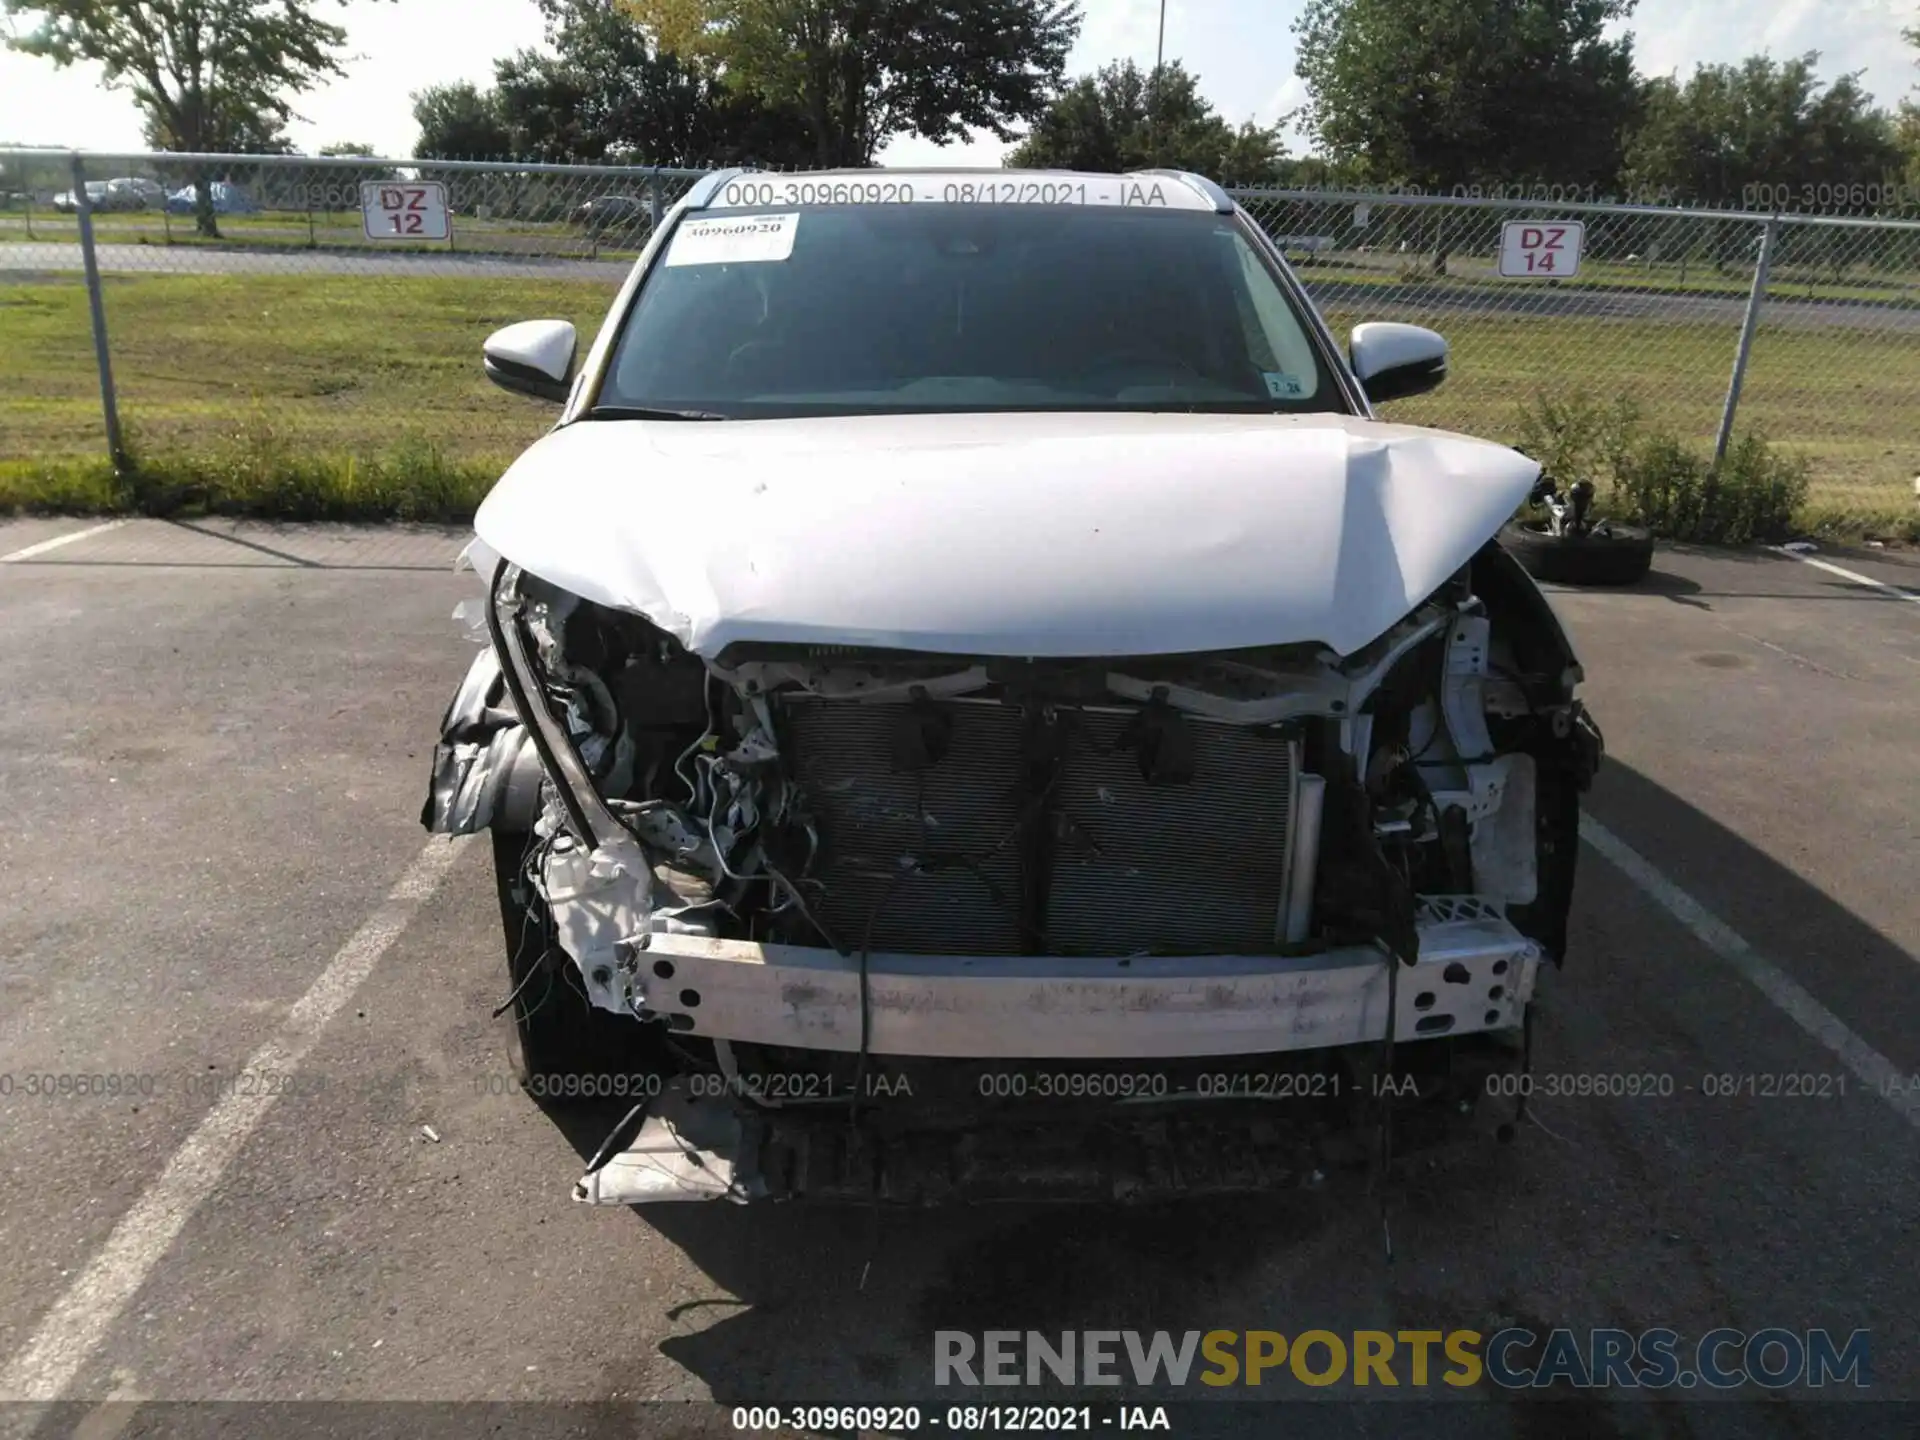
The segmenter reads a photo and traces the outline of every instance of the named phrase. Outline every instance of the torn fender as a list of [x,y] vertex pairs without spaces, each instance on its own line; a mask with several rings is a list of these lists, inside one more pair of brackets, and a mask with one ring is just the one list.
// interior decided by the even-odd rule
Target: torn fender
[[480,649],[444,715],[420,822],[431,833],[460,835],[491,827],[519,831],[529,831],[537,814],[543,777],[533,743],[515,712],[494,649]]

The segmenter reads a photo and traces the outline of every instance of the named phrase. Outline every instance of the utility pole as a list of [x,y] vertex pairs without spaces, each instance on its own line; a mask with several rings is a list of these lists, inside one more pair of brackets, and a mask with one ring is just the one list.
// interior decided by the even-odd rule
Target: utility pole
[[[1149,121],[1148,129],[1157,151],[1158,129],[1158,98],[1161,85],[1164,50],[1164,39],[1166,0],[1160,0],[1155,66],[1151,76],[1148,91]],[[1160,157],[1155,156],[1156,163]]]

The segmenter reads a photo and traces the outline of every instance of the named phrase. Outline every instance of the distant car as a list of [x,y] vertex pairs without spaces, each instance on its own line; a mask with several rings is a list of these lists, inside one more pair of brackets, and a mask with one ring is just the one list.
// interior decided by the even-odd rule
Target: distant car
[[159,182],[147,177],[123,177],[107,181],[107,208],[132,210],[154,208],[164,205],[167,197],[165,189]]
[[[224,181],[214,181],[210,185],[212,205],[215,214],[237,214],[258,212],[260,206],[251,196],[237,185]],[[198,205],[196,187],[190,185],[173,192],[167,197],[165,207],[169,213],[182,214],[194,213]]]
[[[123,190],[117,192],[111,187],[118,182],[91,181],[86,183],[85,191],[91,211],[98,213],[144,208],[144,203],[136,193]],[[67,191],[56,195],[53,201],[54,208],[64,213],[77,213],[78,205],[75,192]]]
[[571,211],[570,221],[597,232],[611,228],[637,225],[646,219],[649,212],[646,202],[634,196],[611,194],[592,198]]

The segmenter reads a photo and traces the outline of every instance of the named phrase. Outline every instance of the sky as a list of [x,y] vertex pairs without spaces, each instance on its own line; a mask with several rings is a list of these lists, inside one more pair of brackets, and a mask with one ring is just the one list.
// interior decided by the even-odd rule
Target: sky
[[[542,42],[541,18],[532,0],[350,0],[340,13],[349,34],[344,76],[297,99],[292,139],[305,152],[339,140],[366,143],[382,154],[408,155],[416,136],[408,96],[423,87],[463,79],[489,84],[493,59]],[[1688,75],[1696,64],[1731,61],[1765,50],[1779,59],[1818,49],[1823,79],[1862,70],[1864,86],[1887,106],[1908,95],[1920,76],[1900,30],[1920,24],[1920,0],[1641,0],[1631,24],[1643,73]],[[1292,74],[1295,50],[1291,27],[1305,0],[1165,0],[1165,54],[1183,62],[1225,118],[1273,123],[1304,101],[1303,86]],[[125,94],[104,89],[96,66],[59,70],[43,60],[0,49],[0,142],[121,151],[141,149],[139,117]],[[1152,65],[1160,0],[1082,0],[1086,19],[1069,67],[1076,76],[1125,57]],[[910,137],[894,141],[881,156],[883,164],[998,164],[1007,146],[989,135],[968,144],[939,147]]]

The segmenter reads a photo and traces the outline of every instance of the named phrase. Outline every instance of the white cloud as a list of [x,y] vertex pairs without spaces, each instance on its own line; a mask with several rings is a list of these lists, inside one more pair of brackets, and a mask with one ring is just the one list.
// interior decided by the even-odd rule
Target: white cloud
[[491,84],[494,60],[541,42],[544,30],[538,9],[528,0],[404,0],[395,3],[357,1],[345,11],[350,55],[346,75],[300,98],[295,108],[308,119],[289,130],[303,150],[335,141],[359,141],[388,152],[410,152],[418,132],[412,118],[410,94],[428,87],[466,79],[484,87]]
[[[1115,61],[1130,59],[1143,68],[1152,66],[1155,57],[1160,13],[1159,0],[1100,0],[1086,6],[1081,35],[1072,58],[1075,71],[1087,71]],[[1188,24],[1186,5],[1167,0],[1167,54],[1177,54],[1177,40]]]
[[1910,0],[1775,0],[1762,5],[1749,0],[1642,0],[1632,22],[1639,66],[1645,73],[1689,76],[1699,63],[1732,63],[1763,51],[1782,61],[1810,51],[1820,52],[1819,75],[1829,81],[1847,73],[1862,72],[1862,83],[1883,106],[1898,103],[1920,76],[1913,63],[1916,52],[1899,38],[1902,28],[1920,24],[1920,3]]
[[883,147],[878,159],[880,164],[891,167],[930,168],[960,167],[965,168],[999,168],[1005,153],[1012,148],[1015,142],[1003,142],[988,132],[975,132],[973,138],[965,142],[956,142],[943,147],[914,136],[901,137]]

